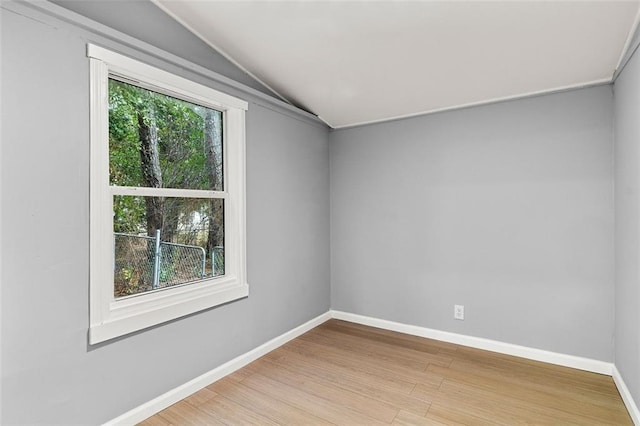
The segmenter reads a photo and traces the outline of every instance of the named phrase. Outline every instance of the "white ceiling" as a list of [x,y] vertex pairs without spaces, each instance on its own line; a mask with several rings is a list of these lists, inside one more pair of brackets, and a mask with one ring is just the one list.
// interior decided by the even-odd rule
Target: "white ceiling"
[[637,21],[639,1],[520,1],[326,2],[153,0],[156,4],[213,47],[285,99],[316,114],[332,127],[337,128],[546,92],[610,81]]

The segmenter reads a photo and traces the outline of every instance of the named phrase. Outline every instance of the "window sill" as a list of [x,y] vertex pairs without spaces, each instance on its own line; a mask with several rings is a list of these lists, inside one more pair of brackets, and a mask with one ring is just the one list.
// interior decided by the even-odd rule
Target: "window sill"
[[114,301],[109,305],[108,319],[98,324],[91,324],[89,332],[89,343],[94,344],[102,342],[161,323],[249,296],[249,289],[247,283],[241,283],[232,276],[218,279],[208,280],[201,283],[187,285]]

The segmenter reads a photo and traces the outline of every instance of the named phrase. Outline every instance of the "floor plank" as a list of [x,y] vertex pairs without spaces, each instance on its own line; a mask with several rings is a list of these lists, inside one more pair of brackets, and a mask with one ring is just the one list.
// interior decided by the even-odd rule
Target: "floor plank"
[[202,411],[226,424],[256,424],[268,426],[271,425],[277,425],[277,423],[251,409],[245,407],[223,396],[219,395],[197,407]]
[[265,356],[261,362],[268,362],[267,371],[279,366],[302,378],[311,378],[331,387],[356,393],[370,398],[381,404],[389,403],[397,409],[405,410],[421,416],[425,415],[428,410],[430,403],[398,391],[388,386],[386,382],[368,374],[359,375],[330,365],[323,365],[310,358],[300,357],[289,353],[285,359],[280,358],[278,362],[274,362]]
[[197,409],[184,401],[181,401],[162,411],[159,416],[165,420],[170,424],[174,425],[195,426],[220,425],[224,425],[224,423],[213,417]]
[[512,425],[516,424],[569,425],[633,425],[611,377],[374,328],[337,320],[330,320],[254,362],[142,422],[144,426],[240,424],[281,425],[297,424],[372,425]]
[[393,425],[404,426],[441,426],[446,424],[434,419],[425,417],[426,416],[420,416],[413,413],[402,410],[400,410],[398,414],[394,419],[392,423]]
[[351,411],[357,412],[374,419],[387,423],[391,421],[397,414],[398,408],[385,401],[375,399],[368,395],[340,387],[334,386],[329,382],[324,379],[312,376],[298,374],[284,367],[271,363],[267,364],[262,364],[266,367],[260,373],[280,383],[290,386],[294,391],[311,395],[331,401],[336,404],[345,406]]
[[326,425],[331,423],[308,412],[306,412],[277,398],[280,393],[267,393],[248,387],[244,382],[249,378],[245,378],[242,382],[238,382],[231,380],[222,379],[208,387],[213,390],[242,406],[278,424],[303,424]]

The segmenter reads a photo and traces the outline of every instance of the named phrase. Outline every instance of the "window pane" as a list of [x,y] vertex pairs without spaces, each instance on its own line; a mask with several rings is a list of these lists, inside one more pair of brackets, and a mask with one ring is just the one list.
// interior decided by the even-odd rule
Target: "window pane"
[[159,197],[114,196],[114,294],[116,298],[192,282],[224,274],[224,199],[207,199]]
[[194,189],[223,191],[222,112],[109,78],[109,130],[110,184],[123,186]]

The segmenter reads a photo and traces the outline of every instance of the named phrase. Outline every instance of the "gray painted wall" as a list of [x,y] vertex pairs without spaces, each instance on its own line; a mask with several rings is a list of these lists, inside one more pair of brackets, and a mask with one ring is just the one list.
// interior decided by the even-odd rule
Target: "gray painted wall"
[[247,117],[247,212],[249,297],[95,347],[87,347],[88,311],[89,174],[88,71],[85,40],[65,26],[52,26],[3,9],[2,14],[2,157],[0,166],[2,201],[1,233],[2,267],[2,359],[2,424],[98,424],[115,417],[329,310],[329,173],[328,132],[326,128],[282,113],[251,100]]
[[103,0],[52,0],[51,2],[87,17],[93,20],[181,57],[262,92],[273,96],[272,92],[209,46],[148,0],[125,1]]
[[638,406],[640,406],[640,294],[639,277],[640,244],[639,231],[640,211],[639,207],[640,177],[640,153],[638,146],[640,138],[640,56],[637,52],[627,64],[624,70],[614,83],[615,103],[615,174],[616,246],[615,329],[615,363]]
[[[613,287],[612,90],[609,85],[338,131],[330,133],[331,183],[331,259],[332,309],[606,361],[613,361]],[[466,320],[453,320],[453,304],[466,305]]]
[[[329,282],[331,270],[331,302],[334,309],[613,362],[613,244],[612,91],[606,86],[332,132],[265,102],[251,99],[247,117],[248,247],[249,298],[168,323],[99,346],[88,347],[88,64],[85,54],[86,40],[66,26],[49,25],[12,12],[2,11],[2,157],[0,163],[2,201],[1,232],[2,423],[97,424],[113,418],[328,310],[330,305]],[[638,55],[616,82],[616,236],[617,264],[615,361],[637,402],[640,388],[638,311],[638,150]],[[56,2],[260,90],[264,89],[146,2],[96,2]],[[454,302],[466,305],[466,321],[452,319]],[[331,268],[329,262],[329,219],[331,223]],[[204,77],[181,73],[206,84]],[[331,212],[329,208],[329,174],[331,178]]]

